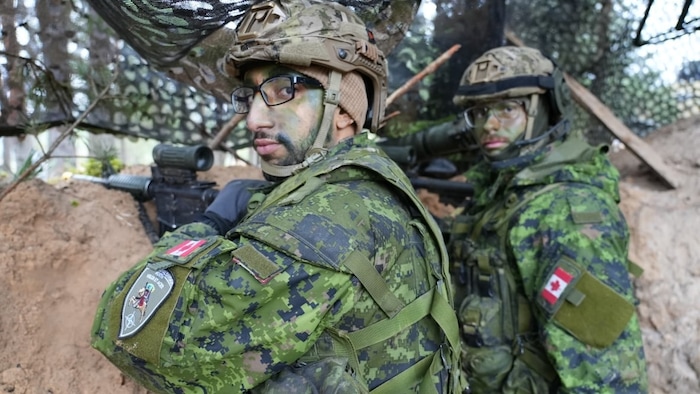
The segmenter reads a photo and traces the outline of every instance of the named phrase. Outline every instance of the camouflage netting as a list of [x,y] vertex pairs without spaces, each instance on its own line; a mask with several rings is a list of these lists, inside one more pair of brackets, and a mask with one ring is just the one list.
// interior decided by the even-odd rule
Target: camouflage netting
[[[253,0],[206,0],[194,2],[167,0],[96,1],[76,0],[69,2],[14,0],[1,3],[0,12],[3,40],[0,46],[0,136],[35,134],[50,126],[70,123],[88,108],[104,88],[111,87],[88,115],[82,127],[91,131],[189,144],[210,140],[231,117],[227,96],[233,82],[222,78],[219,62],[240,16]],[[648,13],[639,1],[597,0],[508,0],[485,2],[478,0],[424,0],[422,5],[435,6],[435,19],[413,18],[421,1],[349,0],[340,2],[353,7],[374,30],[381,48],[390,55],[391,73],[390,90],[397,87],[455,43],[464,47],[449,62],[394,104],[406,117],[399,121],[445,118],[456,113],[450,99],[464,67],[482,51],[502,43],[507,29],[526,44],[540,48],[602,100],[633,131],[642,136],[662,126],[700,112],[700,41],[696,32],[700,24],[700,1],[649,1]],[[576,125],[592,130],[601,140],[610,137],[603,126],[580,110]],[[248,145],[248,135],[240,124],[231,134],[227,143],[237,149]]]
[[[166,0],[116,1],[112,2],[76,0],[72,2],[39,2],[36,7],[24,2],[4,2],[0,7],[4,40],[0,48],[0,72],[3,94],[0,100],[0,136],[35,134],[48,127],[71,122],[87,109],[117,71],[117,78],[108,93],[89,114],[82,126],[92,131],[148,138],[176,143],[194,144],[211,138],[231,117],[228,98],[234,82],[224,76],[221,70],[221,61],[231,39],[236,23],[253,1],[246,0],[230,1],[215,0],[188,2]],[[419,1],[404,1],[395,7],[382,0],[348,0],[340,2],[353,8],[375,29],[385,51],[390,51],[408,29],[417,10]],[[246,131],[239,126],[229,137],[230,147],[241,148],[249,144]]]
[[[638,135],[643,136],[660,127],[700,112],[700,37],[696,32],[700,27],[700,1],[685,0],[647,1],[609,1],[590,0],[568,1],[538,0],[511,0],[509,4],[508,25],[519,38],[529,45],[540,48],[568,72],[595,94],[618,117]],[[603,125],[579,110],[576,125],[591,130],[593,139],[602,139],[607,134]]]

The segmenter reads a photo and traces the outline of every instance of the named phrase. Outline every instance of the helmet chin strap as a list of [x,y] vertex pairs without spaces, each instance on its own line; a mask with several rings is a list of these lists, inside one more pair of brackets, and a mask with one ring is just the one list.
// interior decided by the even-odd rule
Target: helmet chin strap
[[568,132],[570,125],[569,119],[563,118],[560,120],[546,132],[535,138],[525,140],[525,139],[516,141],[512,144],[520,147],[527,146],[538,142],[548,137],[552,136],[551,140],[556,140],[561,138]]
[[505,168],[520,167],[530,162],[547,143],[563,138],[567,134],[570,127],[570,120],[563,118],[553,126],[546,132],[535,138],[527,140],[519,140],[514,142],[511,146],[515,149],[526,146],[528,147],[520,150],[518,155],[513,157],[499,160],[491,158],[488,160],[494,170],[501,170]]
[[539,98],[540,98],[539,94],[532,94],[530,97],[530,101],[527,110],[527,116],[528,118],[524,135],[523,140],[527,140],[531,138],[533,133],[534,125],[537,114],[538,107],[539,103]]
[[280,166],[268,163],[264,161],[261,164],[262,171],[266,174],[276,178],[286,178],[306,168],[312,164],[321,160],[326,156],[327,150],[324,146],[327,138],[333,127],[334,112],[339,103],[340,95],[340,86],[342,74],[332,69],[329,74],[329,87],[325,90],[324,107],[323,117],[316,138],[311,147],[307,150],[304,161],[294,165],[284,166]]

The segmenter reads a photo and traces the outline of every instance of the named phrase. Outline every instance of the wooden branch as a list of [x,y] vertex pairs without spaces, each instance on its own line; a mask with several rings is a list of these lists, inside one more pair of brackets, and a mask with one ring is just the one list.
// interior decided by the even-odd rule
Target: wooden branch
[[208,146],[213,150],[220,149],[229,153],[237,160],[242,162],[249,166],[254,166],[249,161],[242,158],[236,151],[226,144],[225,145],[224,141],[239,122],[245,118],[246,114],[236,114],[227,122],[215,136],[213,136],[205,130],[201,131],[208,137],[212,139]]
[[423,69],[422,71],[415,75],[395,91],[387,98],[386,103],[387,107],[395,101],[399,97],[404,94],[426,76],[434,72],[440,66],[448,60],[456,51],[460,49],[461,45],[455,44],[449,49]]
[[209,144],[209,148],[213,150],[217,149],[222,143],[229,135],[231,131],[235,128],[237,124],[245,118],[246,114],[235,114],[220,130],[212,140]]
[[[565,80],[570,89],[572,97],[581,107],[600,121],[642,161],[648,165],[670,188],[679,188],[682,184],[680,176],[674,169],[666,165],[663,158],[644,141],[635,134],[619,119],[614,115],[612,111],[587,89],[568,73],[564,73]],[[509,41],[518,46],[526,46],[512,31],[506,30],[505,35]]]
[[401,112],[399,111],[395,111],[391,113],[386,115],[385,116],[382,120],[379,126],[379,129],[383,128],[386,124],[386,122],[392,118],[396,117],[396,116],[400,115]]
[[663,158],[644,141],[630,130],[614,115],[610,109],[601,102],[588,90],[570,75],[564,74],[567,83],[572,93],[574,100],[586,110],[597,118],[631,151],[641,160],[645,163],[671,188],[679,188],[682,184],[679,174],[672,168],[666,165]]
[[42,164],[53,157],[50,155],[56,150],[62,141],[66,139],[97,105],[108,92],[112,85],[116,80],[120,71],[117,67],[111,81],[106,86],[90,104],[88,108],[80,114],[80,116],[65,130],[55,139],[44,155],[26,169],[11,183],[0,193],[0,201],[2,201],[12,190],[16,188],[18,184],[27,178]]

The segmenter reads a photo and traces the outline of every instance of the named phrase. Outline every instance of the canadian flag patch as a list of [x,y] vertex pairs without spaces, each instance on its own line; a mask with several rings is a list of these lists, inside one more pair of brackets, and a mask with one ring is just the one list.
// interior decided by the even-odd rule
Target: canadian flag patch
[[557,267],[542,290],[541,293],[542,297],[551,305],[556,304],[566,288],[573,278],[571,274],[560,267]]

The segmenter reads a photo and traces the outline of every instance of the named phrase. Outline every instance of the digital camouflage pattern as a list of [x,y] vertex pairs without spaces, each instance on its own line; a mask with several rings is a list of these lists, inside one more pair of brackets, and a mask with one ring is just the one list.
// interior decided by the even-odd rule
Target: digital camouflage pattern
[[528,163],[497,170],[490,163],[482,162],[465,173],[468,180],[475,183],[477,200],[467,212],[456,218],[448,247],[456,289],[458,314],[462,329],[463,363],[472,391],[480,393],[536,393],[563,392],[592,393],[643,393],[647,391],[645,358],[639,323],[633,308],[636,302],[628,272],[628,228],[619,207],[618,174],[601,149],[592,148],[577,134],[572,134],[567,140],[547,145]]
[[[156,393],[232,393],[257,388],[254,392],[312,392],[330,384],[342,392],[366,392],[397,376],[394,392],[459,392],[459,363],[457,322],[451,302],[446,254],[437,227],[418,200],[401,170],[375,147],[370,145],[364,133],[331,149],[329,157],[281,183],[225,237],[214,236],[216,230],[200,222],[184,226],[160,239],[153,253],[123,275],[108,288],[100,304],[93,329],[92,344],[125,373]],[[126,339],[116,339],[123,299],[131,281],[146,265],[153,269],[169,269],[176,280],[172,294],[140,332]],[[377,279],[385,285],[369,284]]]

